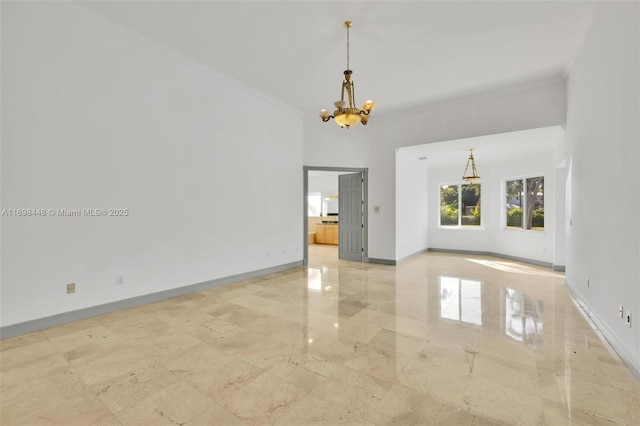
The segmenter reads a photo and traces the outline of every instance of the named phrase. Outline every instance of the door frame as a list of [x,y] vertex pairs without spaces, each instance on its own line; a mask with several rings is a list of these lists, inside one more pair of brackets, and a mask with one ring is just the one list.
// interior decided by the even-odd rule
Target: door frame
[[368,252],[368,168],[334,167],[312,166],[303,166],[303,266],[308,265],[308,191],[309,171],[327,171],[351,173],[362,173],[363,179],[363,209],[364,213],[363,220],[362,238],[363,256],[363,262],[369,263]]

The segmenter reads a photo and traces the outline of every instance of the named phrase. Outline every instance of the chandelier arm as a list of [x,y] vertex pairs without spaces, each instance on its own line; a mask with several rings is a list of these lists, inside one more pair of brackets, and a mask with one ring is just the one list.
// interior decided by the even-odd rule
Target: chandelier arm
[[[473,149],[470,149],[470,154],[468,158],[462,178],[464,180],[470,183],[475,183],[481,178],[478,176],[475,162],[473,154]],[[472,173],[471,175],[467,175],[470,163],[471,165]]]
[[353,82],[351,82],[351,108],[356,107],[355,96],[355,83]]
[[469,165],[469,160],[468,160],[463,173],[463,180],[466,176],[467,178],[467,173]]

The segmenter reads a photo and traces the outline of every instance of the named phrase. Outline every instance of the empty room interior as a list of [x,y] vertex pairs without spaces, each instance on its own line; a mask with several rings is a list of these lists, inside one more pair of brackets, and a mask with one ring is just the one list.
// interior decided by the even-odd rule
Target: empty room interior
[[1,1],[0,6],[1,108],[0,193],[0,424],[5,425],[640,425],[640,1],[634,1],[84,1]]

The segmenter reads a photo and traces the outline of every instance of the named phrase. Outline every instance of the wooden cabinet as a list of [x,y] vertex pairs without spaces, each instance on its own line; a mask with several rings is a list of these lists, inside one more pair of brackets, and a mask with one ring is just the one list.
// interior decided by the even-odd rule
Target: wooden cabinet
[[326,225],[318,224],[316,224],[315,238],[315,242],[319,244],[323,244],[326,243],[326,228],[325,230]]
[[318,244],[329,244],[338,245],[339,239],[339,224],[316,224],[316,231],[315,242]]
[[338,245],[339,241],[338,239],[339,237],[339,226],[336,224],[332,225],[325,225],[328,226],[328,243],[331,244]]

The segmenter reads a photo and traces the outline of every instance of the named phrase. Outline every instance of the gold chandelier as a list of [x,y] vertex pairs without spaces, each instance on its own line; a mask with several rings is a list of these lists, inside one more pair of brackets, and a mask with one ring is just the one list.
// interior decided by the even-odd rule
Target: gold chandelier
[[[347,68],[344,72],[344,79],[341,90],[341,97],[339,101],[334,102],[335,110],[332,116],[328,110],[322,109],[319,114],[323,122],[326,122],[333,118],[338,125],[349,128],[351,126],[360,122],[365,126],[370,118],[370,112],[375,108],[376,104],[372,100],[367,100],[364,104],[361,110],[355,107],[354,88],[354,84],[351,80],[352,71],[349,67],[349,30],[352,25],[352,21],[345,21],[344,26],[347,31]],[[345,101],[345,91],[347,95],[347,101]]]
[[[470,153],[462,178],[465,182],[466,181],[470,183],[474,183],[480,180],[480,176],[478,176],[474,159],[473,154],[473,149],[469,149]],[[471,174],[468,173],[470,164],[471,166]]]

